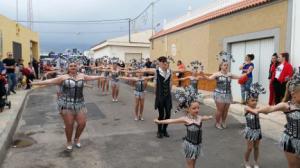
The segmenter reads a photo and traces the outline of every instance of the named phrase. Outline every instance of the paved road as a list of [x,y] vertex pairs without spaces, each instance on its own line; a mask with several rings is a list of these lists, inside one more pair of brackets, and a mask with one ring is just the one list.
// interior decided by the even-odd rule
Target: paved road
[[[134,122],[132,114],[133,110],[133,98],[132,89],[126,85],[121,85],[120,102],[116,103],[111,101],[110,95],[103,95],[96,89],[87,88],[85,91],[88,109],[88,125],[82,137],[82,142],[83,148],[74,150],[72,154],[63,152],[65,139],[62,121],[57,113],[55,101],[55,87],[37,89],[32,92],[28,101],[25,106],[16,135],[27,135],[36,142],[31,146],[23,148],[10,148],[2,168],[122,168],[181,168],[185,167],[185,162],[181,146],[182,138],[185,134],[185,130],[184,126],[173,125],[169,127],[169,132],[172,138],[167,138],[160,140],[155,137],[156,133],[156,125],[151,121],[156,117],[157,113],[153,110],[153,104],[154,98],[151,93],[147,93],[146,100],[145,121]],[[213,127],[213,121],[206,122],[204,125],[204,156],[198,160],[197,167],[214,168],[222,167],[225,168],[237,168],[241,167],[244,148],[244,140],[241,134],[242,124],[230,117],[229,122],[229,128],[223,131],[217,130]],[[283,154],[279,148],[277,142],[264,137],[261,147],[261,168],[287,168],[285,159]],[[201,113],[206,114],[210,114],[214,110],[206,106],[201,106]],[[172,115],[178,118],[181,114]]]

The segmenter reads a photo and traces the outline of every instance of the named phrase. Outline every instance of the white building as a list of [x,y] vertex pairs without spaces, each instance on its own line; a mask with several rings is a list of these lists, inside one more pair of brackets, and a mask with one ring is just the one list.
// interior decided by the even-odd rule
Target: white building
[[118,57],[118,58],[126,63],[129,63],[131,59],[135,59],[139,60],[147,58],[151,57],[150,56],[150,42],[149,40],[152,35],[152,30],[148,30],[146,31],[137,33],[133,33],[130,38],[130,43],[129,40],[129,36],[127,35],[120,37],[109,39],[98,44],[94,46],[90,49],[93,53],[93,58],[95,59],[100,58],[104,56],[113,57]]
[[291,30],[290,28],[291,34],[291,40],[290,38],[291,48],[290,48],[292,59],[291,57],[292,64],[299,67],[300,65],[300,1],[298,0],[290,0],[289,3],[290,15],[292,15],[291,20]]

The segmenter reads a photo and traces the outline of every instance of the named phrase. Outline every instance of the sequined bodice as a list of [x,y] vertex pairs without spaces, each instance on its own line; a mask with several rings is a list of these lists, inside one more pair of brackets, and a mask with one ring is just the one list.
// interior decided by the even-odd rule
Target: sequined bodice
[[255,114],[248,112],[247,111],[245,115],[246,121],[246,127],[250,128],[251,129],[258,129],[262,128],[260,126],[259,116]]
[[84,100],[83,93],[84,81],[82,80],[75,80],[70,78],[65,80],[64,80],[61,86],[61,92],[60,97],[59,99],[63,100],[63,101],[75,103],[80,102]]
[[284,113],[286,114],[287,124],[285,126],[285,133],[297,139],[300,139],[300,109],[294,109],[290,110],[291,111]]
[[197,145],[201,143],[202,143],[202,123],[200,123],[200,125],[195,124],[197,123],[194,123],[186,125],[187,131],[187,136],[186,134],[185,140],[186,140],[191,143],[195,145]]
[[191,79],[191,82],[190,83],[192,87],[196,90],[198,90],[198,80],[196,79]]
[[117,71],[113,71],[115,72],[111,72],[111,77],[113,81],[119,81],[118,76],[119,78],[119,72]]
[[231,93],[231,77],[229,76],[222,75],[220,76],[219,76],[216,78],[217,84],[215,91],[221,93]]
[[136,81],[135,86],[135,90],[139,92],[143,92],[145,88],[144,87],[144,81],[145,83],[144,79],[140,79]]

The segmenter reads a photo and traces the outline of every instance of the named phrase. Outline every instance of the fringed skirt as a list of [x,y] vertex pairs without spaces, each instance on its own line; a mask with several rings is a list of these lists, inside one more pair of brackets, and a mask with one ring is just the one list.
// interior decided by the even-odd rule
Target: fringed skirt
[[280,141],[280,147],[286,152],[293,153],[297,155],[299,158],[300,156],[300,139],[297,139],[292,137],[285,133],[283,133],[283,134]]
[[191,143],[186,140],[184,140],[183,144],[183,148],[186,160],[187,159],[196,159],[200,156],[198,155],[202,155],[202,144],[196,145],[195,145]]
[[72,103],[70,102],[66,102],[62,100],[58,100],[57,103],[58,104],[58,108],[59,112],[63,114],[71,112],[71,113],[75,115],[79,113],[79,112],[83,112],[86,113],[87,111],[84,100],[83,102]]
[[213,94],[213,98],[216,102],[221,103],[229,103],[229,104],[233,102],[233,98],[231,93],[222,93],[214,91]]
[[262,138],[262,136],[261,129],[252,129],[248,127],[246,127],[243,132],[245,137],[245,139],[250,140],[248,141],[252,141],[261,140]]

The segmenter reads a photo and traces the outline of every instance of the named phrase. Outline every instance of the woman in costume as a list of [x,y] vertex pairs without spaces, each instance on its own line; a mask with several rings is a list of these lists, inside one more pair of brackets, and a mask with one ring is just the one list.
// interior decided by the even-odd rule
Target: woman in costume
[[77,126],[74,140],[74,144],[77,148],[81,148],[80,140],[80,136],[84,129],[86,125],[86,112],[87,112],[84,99],[83,93],[83,89],[85,81],[97,80],[104,77],[98,76],[89,76],[78,72],[78,65],[74,62],[70,62],[67,68],[68,68],[67,73],[63,75],[59,76],[55,78],[37,82],[32,82],[32,85],[59,85],[61,89],[58,98],[58,104],[59,110],[63,118],[65,125],[65,130],[67,141],[66,150],[71,152],[73,148],[73,144],[72,140],[74,123],[76,122]]
[[176,119],[172,119],[162,120],[155,119],[154,122],[158,124],[183,124],[186,126],[187,134],[184,139],[183,143],[183,147],[187,165],[188,168],[195,168],[197,158],[198,158],[201,152],[202,148],[202,122],[209,120],[213,118],[212,116],[203,116],[199,115],[200,108],[200,104],[197,100],[197,92],[196,94],[192,87],[187,87],[184,91],[182,90],[177,90],[175,95],[179,102],[177,109],[180,109],[185,111],[186,115],[182,117]]
[[231,90],[231,83],[232,79],[239,79],[243,76],[236,75],[229,72],[229,60],[233,60],[230,54],[225,52],[220,52],[218,56],[219,61],[221,61],[220,65],[219,66],[219,71],[215,73],[208,77],[203,74],[202,75],[205,79],[210,80],[216,80],[217,85],[216,88],[213,93],[213,97],[215,101],[217,110],[216,115],[216,122],[215,127],[219,129],[223,129],[227,127],[226,125],[226,121],[228,113],[229,107],[233,100]]

